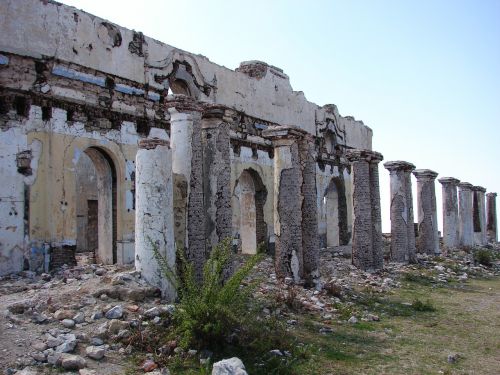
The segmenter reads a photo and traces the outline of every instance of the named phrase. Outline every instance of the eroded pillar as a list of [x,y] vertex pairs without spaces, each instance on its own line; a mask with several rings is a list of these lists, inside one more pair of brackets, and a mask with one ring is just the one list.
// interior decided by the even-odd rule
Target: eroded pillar
[[413,171],[414,174],[417,180],[417,194],[418,216],[418,229],[417,248],[420,253],[432,255],[440,254],[436,203],[435,186],[435,180],[438,174],[438,173],[428,169],[418,169]]
[[290,126],[274,126],[264,130],[262,135],[273,140],[274,152],[274,227],[276,239],[275,246],[275,263],[276,273],[279,278],[292,277],[296,283],[303,279],[308,283],[315,284],[319,276],[319,247],[317,223],[316,188],[316,176],[313,139],[302,129]]
[[176,294],[173,284],[169,282],[155,255],[155,251],[165,260],[171,272],[175,272],[175,262],[176,256],[175,251],[173,215],[172,161],[168,140],[156,139],[146,139],[139,141],[139,146],[136,157],[136,205],[135,228],[135,266],[145,280],[150,284],[159,288],[163,297],[171,301],[174,300]]
[[487,236],[489,242],[496,243],[498,238],[497,235],[497,224],[496,203],[496,199],[497,193],[486,193],[487,203]]
[[460,182],[459,180],[451,177],[445,177],[438,179],[442,186],[442,197],[443,219],[443,243],[446,248],[450,249],[459,246],[459,226],[458,203],[457,187]]
[[384,158],[381,154],[373,151],[365,150],[349,150],[346,154],[347,159],[351,162],[353,181],[353,211],[354,215],[353,222],[352,263],[357,267],[366,271],[374,271],[383,268],[383,256],[381,222],[380,200],[378,168],[378,163]]
[[208,256],[205,244],[205,212],[203,188],[203,155],[201,121],[203,106],[192,98],[182,95],[174,95],[167,98],[166,106],[170,114],[173,180],[174,186],[174,208],[175,236],[177,245],[185,250],[187,260],[193,263],[197,279],[201,281],[204,263]]
[[462,182],[458,184],[459,194],[459,223],[460,245],[462,246],[469,247],[474,245],[473,217],[472,210],[472,185],[466,182]]
[[221,106],[212,106],[203,111],[202,128],[203,162],[204,199],[205,205],[205,234],[207,251],[211,249],[219,242],[228,237],[231,237],[232,225],[231,192],[230,128],[230,124],[232,120],[231,111]]
[[303,198],[302,211],[302,235],[303,257],[304,276],[306,283],[311,286],[316,285],[319,280],[319,245],[318,226],[317,203],[316,168],[316,151],[314,139],[311,135],[307,134],[302,138],[299,148],[302,168],[302,194]]
[[473,186],[473,216],[474,238],[474,243],[479,246],[485,245],[487,244],[486,225],[486,219],[485,198],[486,188],[479,186]]
[[416,261],[415,237],[412,193],[411,186],[411,172],[416,168],[413,164],[402,161],[391,161],[384,163],[384,167],[390,171],[390,180],[391,202],[390,210],[391,226],[391,260],[395,262],[407,263]]

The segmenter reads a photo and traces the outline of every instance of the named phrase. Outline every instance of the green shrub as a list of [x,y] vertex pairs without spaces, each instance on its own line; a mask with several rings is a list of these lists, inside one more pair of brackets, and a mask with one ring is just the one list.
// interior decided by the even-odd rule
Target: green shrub
[[[249,372],[256,375],[281,374],[295,374],[294,369],[297,363],[305,359],[307,350],[298,347],[296,341],[287,331],[286,324],[280,316],[261,316],[265,301],[256,300],[250,297],[256,283],[241,283],[263,256],[258,254],[249,258],[238,270],[228,277],[228,270],[232,268],[231,239],[226,239],[214,248],[205,264],[201,283],[196,279],[193,265],[188,261],[183,253],[178,254],[177,274],[172,270],[153,246],[156,257],[167,278],[173,282],[177,289],[179,301],[173,314],[171,327],[161,329],[154,333],[156,339],[141,339],[150,336],[139,331],[134,339],[138,345],[131,343],[137,349],[155,353],[161,352],[160,348],[172,340],[185,349],[207,349],[213,352],[213,361],[234,356],[241,358]],[[195,358],[169,354],[155,355],[155,360],[179,371],[204,371]],[[271,353],[275,348],[289,354],[279,357]]]
[[477,265],[477,263],[487,267],[491,267],[493,263],[493,260],[491,252],[487,249],[479,249],[474,252],[474,260]]
[[413,302],[411,306],[415,311],[422,312],[433,312],[436,310],[430,300],[428,300],[424,302],[418,299],[418,298],[413,301]]
[[203,278],[201,285],[196,279],[193,264],[188,261],[183,253],[179,254],[178,276],[174,276],[172,271],[156,250],[155,254],[167,278],[174,278],[180,300],[173,317],[175,330],[180,340],[181,347],[188,348],[196,347],[200,348],[207,347],[214,348],[222,345],[227,338],[239,328],[247,311],[247,304],[250,287],[242,288],[241,283],[260,259],[259,254],[252,257],[227,279],[227,271],[231,266],[232,259],[231,238],[226,238],[213,249],[203,268]]

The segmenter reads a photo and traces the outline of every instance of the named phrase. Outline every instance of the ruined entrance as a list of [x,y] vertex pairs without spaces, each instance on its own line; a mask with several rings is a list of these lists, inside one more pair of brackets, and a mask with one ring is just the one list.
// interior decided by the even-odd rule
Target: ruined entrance
[[76,167],[77,211],[77,251],[94,252],[96,262],[108,264],[117,263],[117,249],[116,245],[117,235],[117,186],[116,169],[109,155],[102,149],[95,147],[88,147],[80,156]]
[[347,221],[347,205],[345,192],[344,181],[339,177],[333,177],[330,182],[325,192],[323,200],[326,218],[326,246],[331,247],[349,244],[349,237]]
[[263,210],[267,195],[267,192],[258,173],[252,169],[245,169],[242,173],[236,183],[234,193],[234,198],[236,198],[238,204],[232,207],[239,206],[239,214],[237,213],[234,224],[238,227],[238,233],[240,234],[241,246],[241,252],[245,254],[256,254],[257,246],[261,243],[265,243],[267,236],[267,227],[264,218]]

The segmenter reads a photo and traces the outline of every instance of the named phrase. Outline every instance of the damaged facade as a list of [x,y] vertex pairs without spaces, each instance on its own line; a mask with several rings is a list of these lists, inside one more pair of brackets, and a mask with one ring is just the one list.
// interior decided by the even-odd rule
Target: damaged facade
[[[137,225],[136,214],[153,215],[148,205],[168,206],[173,216],[173,243],[186,248],[188,258],[194,261],[199,271],[210,248],[225,237],[232,236],[234,248],[244,253],[254,253],[259,243],[285,257],[293,253],[282,275],[298,278],[314,278],[317,272],[317,247],[350,244],[352,235],[352,183],[350,166],[344,154],[349,149],[371,149],[372,130],[352,117],[342,117],[334,105],[319,106],[307,101],[303,93],[292,90],[288,76],[280,69],[258,61],[244,62],[234,71],[210,62],[207,58],[180,50],[71,7],[52,2],[23,0],[1,2],[0,12],[4,17],[0,50],[0,169],[4,183],[1,187],[0,274],[73,263],[75,251],[95,251],[96,261],[106,263],[137,263],[136,241],[146,241],[135,229],[154,231]],[[171,156],[172,203],[161,197],[138,196],[153,187],[144,186],[144,173],[163,170],[155,153],[159,146]],[[166,142],[151,149],[143,146],[154,138]]]
[[[378,168],[382,155],[372,150],[372,130],[352,117],[342,117],[334,104],[319,106],[306,100],[303,93],[292,90],[288,76],[280,69],[258,61],[246,61],[233,71],[213,63],[205,57],[183,51],[79,10],[51,1],[27,0],[5,0],[0,5],[2,17],[0,51],[0,175],[4,182],[0,188],[0,275],[28,269],[38,270],[75,263],[75,251],[94,251],[96,261],[104,263],[133,263],[170,297],[176,292],[163,283],[152,250],[163,254],[171,266],[175,263],[175,247],[185,248],[187,258],[194,263],[198,278],[211,247],[226,237],[232,237],[235,251],[254,254],[259,245],[275,253],[277,275],[314,284],[318,278],[319,248],[352,244],[353,264],[367,271],[384,267]],[[435,172],[420,169],[413,172],[418,179],[419,231],[415,240],[410,175],[415,166],[404,162],[384,164],[391,172],[393,236],[398,238],[391,251],[392,261],[414,261],[416,252],[439,253],[434,186]],[[458,212],[456,193],[447,202],[451,220],[445,223],[445,238],[449,243],[465,245],[496,238],[495,196],[489,195],[486,213],[483,190],[476,188],[473,205],[472,189],[467,197],[460,191],[460,201],[469,200]]]

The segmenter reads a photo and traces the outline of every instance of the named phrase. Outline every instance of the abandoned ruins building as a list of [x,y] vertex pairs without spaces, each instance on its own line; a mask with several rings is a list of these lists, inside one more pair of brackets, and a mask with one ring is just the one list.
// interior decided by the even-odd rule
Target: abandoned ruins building
[[[41,270],[75,263],[75,252],[92,251],[99,263],[135,263],[149,281],[161,288],[167,297],[175,293],[160,275],[153,253],[154,246],[174,265],[176,247],[183,247],[199,272],[212,246],[227,237],[232,237],[235,251],[253,254],[260,244],[275,254],[276,275],[312,283],[317,280],[320,248],[352,245],[352,264],[364,270],[379,270],[384,264],[381,210],[379,186],[379,165],[384,156],[372,150],[372,130],[360,121],[340,115],[335,104],[320,106],[307,101],[302,92],[293,91],[287,75],[280,69],[259,61],[246,61],[233,71],[215,64],[203,56],[191,54],[76,9],[51,1],[29,0],[5,0],[0,3],[0,152],[0,276],[26,269]],[[390,161],[382,165],[390,172],[391,196],[391,261],[413,262],[417,253],[440,254],[435,187],[437,173],[402,161]],[[439,178],[443,191],[443,247],[483,245],[497,239],[495,193],[485,194],[485,189],[453,178]],[[418,208],[413,212],[411,175],[416,176]],[[419,225],[415,236],[414,216]]]

